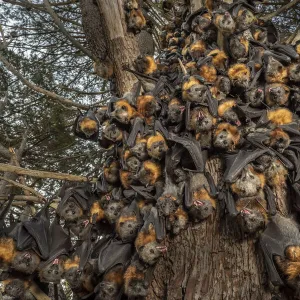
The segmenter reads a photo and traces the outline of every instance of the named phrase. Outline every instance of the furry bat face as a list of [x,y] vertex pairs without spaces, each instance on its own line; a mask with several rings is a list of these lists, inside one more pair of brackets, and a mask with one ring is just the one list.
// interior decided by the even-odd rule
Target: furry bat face
[[202,103],[200,102],[205,102],[205,100],[207,96],[207,91],[208,91],[206,86],[202,84],[199,83],[201,82],[192,76],[183,84],[182,89],[182,96],[185,101],[195,102]]
[[290,90],[287,86],[283,84],[274,83],[272,84],[266,85],[266,93],[265,91],[266,98],[266,102],[268,106],[283,105],[287,103],[289,99],[290,91]]
[[135,69],[140,73],[142,73],[146,75],[149,75],[153,73],[157,70],[157,65],[153,57],[151,56],[140,56],[135,60],[134,65]]
[[131,149],[131,153],[135,156],[141,161],[145,161],[148,157],[147,147],[147,143],[146,140],[144,141],[139,142],[132,148]]
[[139,170],[142,164],[140,160],[136,157],[134,156],[132,156],[126,160],[126,164],[128,168],[129,171],[135,173],[137,173]]
[[146,20],[141,10],[139,9],[134,9],[130,11],[127,16],[127,27],[136,33],[140,32],[143,27],[145,27],[146,23]]
[[236,26],[235,22],[229,12],[225,12],[224,14],[217,14],[215,18],[214,22],[217,28],[224,34],[232,34],[234,31]]
[[263,175],[263,174],[256,173],[252,167],[248,165],[248,166],[244,168],[236,182],[231,185],[231,190],[240,197],[248,197],[257,195],[257,194],[261,188],[262,189],[265,183],[265,179]]
[[17,252],[12,262],[12,268],[16,270],[17,271],[27,274],[33,274],[36,269],[37,269],[40,262],[40,260],[39,256],[32,251],[25,251],[21,252]]
[[147,186],[148,185],[154,185],[161,176],[162,172],[161,171],[161,165],[157,163],[148,160],[143,163],[143,164],[140,171],[139,172],[136,177],[136,179],[140,181],[143,185]]
[[165,251],[165,247],[160,245],[157,241],[152,241],[142,246],[137,250],[140,257],[144,262],[150,264],[148,265],[152,265],[156,263],[159,258]]
[[127,100],[123,99],[122,99],[115,103],[115,110],[110,114],[113,118],[117,119],[120,123],[125,124],[129,124],[131,119],[135,117],[137,113],[135,109],[129,104]]
[[280,62],[271,56],[270,56],[268,60],[268,63],[265,72],[265,78],[268,84],[269,83],[286,83],[288,80],[288,73],[287,68],[283,66]]
[[244,232],[251,233],[257,232],[257,230],[264,227],[265,225],[265,219],[262,213],[258,210],[246,208],[245,208],[240,211],[240,217],[238,218],[238,222],[239,222],[241,227],[243,228]]
[[63,262],[61,259],[57,258],[56,259],[44,267],[39,271],[39,276],[41,281],[50,283],[51,282],[55,283],[59,283],[61,279],[64,272],[63,263]]
[[247,29],[255,22],[256,18],[254,14],[250,11],[250,10],[243,8],[239,10],[236,20],[236,29],[240,31],[240,30],[243,31]]
[[130,265],[127,269],[124,275],[124,279],[125,293],[128,297],[147,297],[148,283],[145,282],[145,276],[144,272],[139,270],[136,266],[132,265]]
[[226,95],[228,95],[230,93],[231,87],[230,79],[228,77],[224,76],[218,76],[217,80],[216,85],[219,90]]
[[179,204],[179,202],[176,196],[171,194],[164,193],[157,201],[157,207],[160,213],[165,216],[168,216],[176,211],[176,209]]
[[155,159],[160,160],[164,157],[166,152],[168,149],[168,147],[164,138],[161,134],[157,133],[157,134],[148,138],[147,143],[147,149],[149,156]]
[[76,220],[82,216],[83,215],[83,211],[81,207],[77,204],[76,200],[72,197],[70,197],[61,209],[60,215],[64,220],[68,221],[72,221]]
[[108,166],[104,167],[104,177],[109,184],[115,184],[119,182],[119,171],[120,167],[118,162],[116,161],[112,161]]
[[277,128],[273,130],[270,135],[270,138],[265,144],[275,149],[279,152],[282,153],[288,147],[290,143],[290,139],[288,135],[282,129],[278,128]]
[[96,289],[98,293],[98,299],[108,300],[112,300],[117,299],[117,297],[119,293],[123,283],[123,267],[114,267],[112,270],[108,271],[108,273],[104,275],[103,281],[102,281]]
[[80,239],[83,239],[88,233],[90,229],[91,224],[90,224],[88,219],[84,218],[82,218],[72,221],[66,223],[66,225],[72,233]]
[[213,127],[215,123],[215,119],[211,116],[207,109],[203,109],[198,107],[192,110],[191,115],[190,123],[189,124],[190,128],[196,132],[203,132],[210,131]]
[[248,88],[250,80],[250,71],[248,67],[244,64],[236,64],[229,68],[228,72],[228,76],[230,79],[233,86],[246,90]]
[[176,99],[172,99],[169,104],[168,107],[168,122],[171,124],[176,124],[180,123],[183,119],[183,114],[185,107],[181,105],[181,103]]
[[131,241],[133,241],[135,238],[137,234],[139,227],[140,224],[138,222],[136,217],[134,216],[128,217],[124,216],[123,218],[121,215],[116,224],[116,231],[122,240]]
[[235,60],[236,60],[247,57],[249,49],[249,43],[247,39],[241,36],[234,36],[230,39],[229,43],[230,53]]
[[102,133],[105,138],[115,143],[118,142],[122,141],[123,135],[122,136],[122,131],[118,128],[116,124],[111,123],[107,122],[104,123],[103,131]]
[[227,150],[233,150],[239,142],[240,138],[240,134],[236,126],[233,126],[229,124],[225,123],[220,123],[217,128],[214,135],[214,140],[213,142],[215,147]]
[[25,286],[25,282],[19,279],[14,279],[10,280],[6,280],[9,282],[4,282],[5,286],[5,291],[6,295],[13,297],[13,299],[23,299],[23,297],[25,293],[26,288]]
[[218,113],[221,118],[225,121],[234,125],[239,126],[241,125],[241,123],[237,114],[234,109],[236,105],[236,101],[234,100],[227,100],[225,101],[219,105],[218,109]]
[[289,79],[294,82],[295,82],[299,83],[300,81],[300,63],[294,63],[296,64],[291,64],[288,68]]
[[180,231],[186,228],[188,221],[188,214],[184,211],[182,207],[178,207],[178,208],[174,214],[170,216],[170,221],[172,228],[172,233],[175,235],[179,234]]
[[276,187],[281,186],[281,187],[285,185],[286,178],[288,173],[286,169],[280,160],[274,159],[272,159],[272,161],[269,166],[265,171],[266,179],[268,184],[273,187],[278,186]]
[[250,106],[255,107],[260,107],[262,104],[264,100],[265,96],[264,89],[260,87],[255,87],[245,92],[245,96],[246,102],[250,104]]
[[111,224],[116,222],[124,206],[124,203],[121,201],[110,201],[109,204],[108,202],[104,208],[104,211],[106,218]]

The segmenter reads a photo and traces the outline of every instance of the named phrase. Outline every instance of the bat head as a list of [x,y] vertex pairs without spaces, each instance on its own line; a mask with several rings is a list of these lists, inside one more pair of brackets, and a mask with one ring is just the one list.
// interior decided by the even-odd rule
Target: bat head
[[139,256],[144,262],[150,264],[148,265],[152,265],[155,264],[161,255],[166,251],[166,247],[164,246],[160,246],[158,242],[157,241],[153,241],[143,245],[137,249]]
[[90,230],[91,225],[92,226],[88,219],[84,217],[81,218],[76,220],[66,222],[66,225],[72,233],[80,239],[82,239],[87,235]]
[[122,218],[122,216],[121,216],[118,221],[117,224],[117,231],[121,239],[125,241],[133,241],[137,235],[139,227],[139,224],[136,217],[134,216],[133,216],[129,218]]
[[119,171],[120,167],[118,162],[117,161],[113,161],[109,166],[105,167],[104,168],[104,177],[106,181],[110,184],[115,184],[119,182]]
[[231,87],[231,83],[229,78],[225,76],[219,76],[217,80],[217,85],[219,90],[225,94],[226,94],[226,95],[230,93]]
[[161,166],[158,164],[149,160],[144,162],[142,167],[137,176],[137,178],[142,184],[146,186],[149,185],[153,185],[161,175]]
[[117,119],[120,123],[124,124],[128,124],[135,113],[135,111],[134,109],[127,101],[122,99],[115,104],[115,110],[110,114],[113,118]]
[[131,297],[145,297],[147,296],[147,292],[149,285],[148,283],[143,280],[135,279],[133,280],[131,280],[128,286],[127,291],[127,295]]
[[81,274],[82,272],[80,271],[78,266],[75,266],[70,268],[64,273],[64,277],[66,281],[67,281],[71,288],[80,288],[82,284],[81,279]]
[[164,157],[166,152],[168,149],[168,147],[165,140],[163,136],[159,134],[150,137],[147,142],[147,149],[149,156],[150,156],[156,159],[160,160]]
[[264,100],[265,96],[264,89],[259,87],[255,87],[255,88],[248,90],[245,94],[246,101],[253,107],[260,107],[262,103]]
[[289,76],[290,80],[296,82],[300,82],[300,63],[296,63],[298,64],[291,64],[289,67]]
[[19,279],[12,279],[6,284],[5,285],[5,291],[6,295],[13,297],[15,297],[12,299],[22,299],[25,293],[25,286],[24,281],[23,281]]
[[224,33],[232,33],[235,29],[236,24],[231,15],[229,12],[225,12],[223,15],[219,15],[219,17],[217,17],[217,25],[220,30]]
[[36,269],[37,269],[40,262],[40,260],[39,256],[32,251],[24,251],[20,252],[17,252],[17,253],[13,260],[12,264],[12,268],[16,270],[17,271],[27,274],[33,274]]
[[214,137],[214,146],[218,148],[228,150],[234,147],[234,142],[230,133],[225,129],[223,129],[223,130],[217,133]]
[[173,195],[169,194],[163,194],[157,201],[157,207],[160,215],[167,216],[174,213],[179,205],[177,197]]
[[223,117],[223,118],[225,121],[237,126],[240,126],[241,124],[241,123],[237,114],[234,110],[235,109],[228,109],[224,112]]
[[205,199],[201,200],[196,200],[194,201],[189,213],[191,214],[194,219],[199,220],[203,220],[207,218],[211,215],[213,214],[215,208],[210,200],[206,200]]
[[60,215],[64,220],[68,221],[72,221],[76,220],[82,216],[83,215],[83,211],[81,207],[78,204],[76,200],[72,197],[70,197],[64,204],[60,211]]
[[285,104],[288,100],[289,94],[289,88],[284,85],[280,84],[272,84],[267,87],[266,95],[267,99],[267,104],[271,106],[274,105],[281,105]]
[[140,161],[143,161],[147,159],[148,157],[147,146],[146,142],[140,142],[142,143],[137,143],[131,150],[132,154],[136,156]]
[[214,120],[212,116],[208,113],[202,113],[200,109],[198,115],[196,115],[196,119],[195,126],[196,132],[205,132],[209,131],[213,128],[214,124]]
[[183,119],[183,117],[184,107],[179,105],[170,105],[168,111],[168,122],[171,124],[176,124],[180,123]]
[[48,282],[48,283],[52,282],[55,283],[59,283],[61,279],[64,272],[63,264],[62,259],[56,258],[51,262],[40,270],[39,273],[40,280],[43,282]]
[[107,139],[113,142],[119,142],[122,140],[123,134],[122,136],[122,131],[118,128],[116,124],[106,123],[103,129],[103,136]]
[[109,300],[115,300],[120,290],[120,286],[115,282],[111,281],[102,281],[99,285],[98,299]]
[[279,128],[277,128],[271,132],[271,134],[269,146],[277,150],[278,152],[283,153],[285,149],[289,146],[290,142],[290,140],[289,135]]
[[262,187],[263,187],[264,183],[263,178],[251,168],[249,166],[244,168],[244,169],[239,176],[235,183],[234,182],[231,186],[232,191],[241,197],[246,197],[255,196]]
[[130,172],[137,173],[139,170],[142,164],[140,160],[135,156],[132,156],[126,160],[126,164]]
[[192,102],[205,102],[205,100],[207,97],[207,88],[205,85],[201,84],[193,84],[188,90],[184,91],[186,95],[186,100]]
[[104,207],[104,212],[107,220],[112,224],[116,222],[124,206],[124,203],[121,201],[109,201]]
[[79,122],[79,126],[80,130],[81,131],[87,136],[85,137],[89,137],[93,135],[98,132],[99,127],[98,129],[98,124],[96,120],[91,119],[87,117],[83,117]]
[[173,216],[172,221],[171,219],[172,225],[172,233],[175,235],[179,234],[180,231],[186,228],[187,223],[188,219],[188,217],[187,213],[180,208],[179,208],[175,214]]
[[239,222],[244,232],[250,233],[254,233],[265,226],[265,221],[264,217],[260,211],[253,209],[245,208],[241,210],[239,217]]

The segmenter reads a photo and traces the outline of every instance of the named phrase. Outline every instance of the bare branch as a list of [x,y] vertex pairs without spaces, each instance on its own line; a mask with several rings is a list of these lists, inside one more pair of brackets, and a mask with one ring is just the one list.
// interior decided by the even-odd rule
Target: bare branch
[[[0,171],[9,172],[15,173],[19,175],[27,175],[32,177],[45,178],[49,178],[59,180],[63,180],[79,182],[88,182],[89,180],[88,178],[83,176],[73,175],[65,173],[60,173],[45,171],[35,170],[31,170],[6,164],[0,163]],[[95,178],[91,181],[95,182],[97,178]]]
[[0,180],[3,180],[13,185],[14,186],[18,187],[24,190],[28,191],[34,195],[41,199],[45,199],[43,195],[42,195],[36,191],[34,189],[22,184],[12,180],[6,178],[2,176],[0,176]]
[[100,95],[105,94],[111,92],[108,90],[96,92],[87,92],[71,88],[70,88],[66,86],[60,85],[61,88],[67,91],[74,92],[78,94],[89,95]]
[[283,6],[274,12],[271,13],[266,15],[263,17],[261,17],[262,20],[267,21],[278,15],[294,6],[299,3],[300,3],[300,0],[294,0]]
[[48,0],[44,0],[43,2],[46,9],[52,18],[55,24],[59,27],[60,31],[64,34],[73,45],[84,53],[93,60],[96,61],[97,58],[88,50],[84,47],[75,39],[69,33],[65,28],[61,22],[59,18],[52,8]]
[[[28,201],[38,203],[44,202],[41,199],[41,198],[34,196],[19,195],[15,195],[14,197],[14,201],[24,201],[24,202]],[[6,201],[8,200],[8,196],[4,196],[0,195],[0,201]]]
[[295,38],[300,31],[300,24],[299,24],[295,31],[287,38],[286,43],[288,44],[292,43]]
[[82,104],[76,103],[71,100],[58,95],[55,93],[44,89],[32,83],[25,78],[24,78],[22,74],[18,71],[7,61],[5,57],[0,54],[0,59],[7,69],[12,73],[24,84],[33,90],[44,95],[49,97],[55,101],[56,102],[58,102],[67,106],[72,106],[77,107],[83,109],[87,109],[90,107],[89,106]]

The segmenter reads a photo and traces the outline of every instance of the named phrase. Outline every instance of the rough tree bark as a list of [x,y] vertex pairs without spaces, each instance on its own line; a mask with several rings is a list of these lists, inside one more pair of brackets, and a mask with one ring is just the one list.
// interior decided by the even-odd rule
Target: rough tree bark
[[[147,299],[190,300],[198,299],[207,300],[218,300],[222,299],[239,300],[271,300],[272,296],[267,277],[261,252],[258,247],[256,238],[250,237],[244,237],[233,220],[221,215],[218,209],[214,216],[199,224],[191,225],[184,231],[174,238],[165,241],[168,248],[167,254],[159,260],[155,267],[154,272]],[[131,63],[138,53],[137,43],[132,35],[127,33],[124,18],[121,0],[97,0],[100,18],[103,22],[103,28],[102,32],[104,36],[108,53],[114,64],[118,91],[120,95],[125,92],[130,90],[135,80],[127,73],[122,70],[122,64]],[[208,162],[206,167],[218,184],[221,177],[222,171],[220,158],[214,158]],[[287,214],[286,196],[283,190],[278,189],[276,193],[278,208],[283,215]],[[191,9],[195,10],[201,8],[202,0],[191,0]],[[91,36],[92,28],[85,27],[86,34]],[[84,18],[89,18],[89,14],[85,11]],[[84,2],[93,0],[80,0]]]

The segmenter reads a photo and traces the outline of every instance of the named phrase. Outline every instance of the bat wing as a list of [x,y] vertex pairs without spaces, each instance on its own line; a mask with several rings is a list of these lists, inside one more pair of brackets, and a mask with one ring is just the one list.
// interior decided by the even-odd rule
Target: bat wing
[[273,285],[279,286],[283,285],[283,282],[279,275],[274,262],[273,257],[275,255],[279,255],[284,258],[284,251],[286,246],[285,242],[285,238],[282,233],[282,232],[276,223],[272,220],[268,224],[266,230],[261,234],[259,242],[263,252],[265,260],[266,267],[269,277],[269,278]]
[[218,115],[218,100],[212,96],[212,95],[209,89],[208,88],[207,94],[208,92],[208,105],[209,111],[213,117],[217,117]]
[[141,230],[148,231],[148,229],[151,223],[154,226],[156,234],[156,238],[158,241],[162,241],[165,237],[166,235],[165,226],[163,218],[159,216],[158,212],[156,207],[152,207],[150,212],[145,221],[143,226]]
[[154,132],[155,134],[157,130],[159,132],[165,137],[163,138],[168,139],[169,135],[169,133],[167,129],[163,126],[159,120],[155,120],[154,127]]
[[275,198],[275,196],[271,189],[268,185],[265,185],[264,190],[266,197],[268,205],[268,210],[270,215],[273,216],[277,213]]
[[271,48],[275,51],[286,55],[295,60],[299,58],[299,54],[296,51],[293,46],[289,45],[277,44],[273,44]]
[[51,240],[50,247],[50,252],[48,260],[42,263],[41,263],[40,267],[42,267],[46,265],[61,255],[65,255],[68,254],[72,247],[72,245],[70,237],[60,225],[58,220],[59,219],[55,218],[52,223],[50,227],[50,236]]
[[130,187],[137,193],[143,197],[147,200],[153,200],[156,198],[150,193],[154,191],[154,187],[153,186],[149,186],[147,187],[131,185]]
[[136,117],[138,118],[135,118],[132,128],[128,137],[126,141],[127,146],[129,147],[133,147],[135,144],[136,138],[138,134],[143,135],[145,130],[144,122],[142,118]]
[[236,217],[238,214],[238,212],[235,205],[235,201],[229,187],[227,187],[227,188],[224,195],[225,197],[225,203],[228,214],[232,217]]
[[224,175],[224,178],[225,182],[234,182],[237,177],[247,164],[248,164],[267,152],[268,152],[268,149],[257,149],[253,151],[241,150],[236,154],[230,155],[232,154],[225,154],[225,158],[226,168]]
[[192,194],[191,193],[190,182],[188,181],[185,182],[184,191],[184,201],[186,208],[190,208],[193,204]]
[[205,176],[209,185],[210,191],[209,190],[210,194],[214,197],[217,196],[218,192],[218,190],[215,184],[215,182],[212,176],[209,172],[205,172]]
[[98,265],[99,273],[102,274],[106,272],[106,271],[119,264],[126,266],[130,261],[130,259],[133,253],[133,247],[132,243],[123,243],[122,241],[115,239],[110,239],[101,249],[99,253],[98,261]]
[[169,140],[182,145],[189,153],[192,158],[194,164],[196,168],[196,171],[200,172],[204,172],[204,164],[201,147],[199,142],[195,140],[191,137],[180,137],[170,132],[169,136]]
[[42,208],[32,220],[23,222],[23,226],[33,238],[36,242],[37,246],[36,252],[40,255],[42,259],[46,260],[49,256],[50,246],[50,233],[49,228],[50,224],[49,219],[48,205],[47,205],[43,208]]

